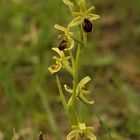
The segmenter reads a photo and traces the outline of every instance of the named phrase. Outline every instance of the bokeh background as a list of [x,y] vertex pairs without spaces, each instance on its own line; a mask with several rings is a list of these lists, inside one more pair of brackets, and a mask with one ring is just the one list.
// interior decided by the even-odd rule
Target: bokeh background
[[[70,130],[66,115],[61,103],[59,96],[55,79],[48,71],[48,67],[53,63],[52,58],[54,54],[51,49],[53,47],[57,47],[59,42],[56,37],[58,33],[54,28],[54,24],[66,25],[71,19],[68,9],[61,0],[0,0],[0,140],[11,140],[15,136],[19,140],[30,140],[37,139],[40,131],[44,132],[44,138],[50,140],[59,139],[60,134],[65,140],[65,136]],[[89,0],[89,4],[93,4],[96,8],[95,13],[100,15],[101,17],[98,21],[94,22],[94,29],[93,34],[88,36],[88,47],[81,61],[81,69],[79,72],[81,77],[88,75],[90,75],[93,79],[88,88],[92,91],[91,97],[97,102],[87,110],[86,106],[83,114],[90,125],[94,125],[96,134],[99,140],[109,140],[109,135],[110,133],[114,140],[140,140],[140,0]],[[59,74],[63,84],[64,83],[69,83],[71,79],[63,69]],[[102,119],[103,123],[100,122],[99,117]]]

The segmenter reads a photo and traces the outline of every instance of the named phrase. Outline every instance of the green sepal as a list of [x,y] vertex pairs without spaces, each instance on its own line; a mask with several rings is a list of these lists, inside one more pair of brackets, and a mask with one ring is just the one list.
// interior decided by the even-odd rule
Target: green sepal
[[81,80],[77,86],[76,92],[76,96],[77,96],[81,93],[79,93],[81,90],[85,85],[86,84],[92,79],[88,76],[87,76]]
[[76,137],[79,133],[79,130],[72,130],[67,136],[67,140],[71,140]]
[[91,133],[93,132],[88,131],[87,130],[84,134],[86,138],[88,138],[90,140],[97,140],[95,135],[93,134]]
[[69,23],[68,27],[70,27],[68,28],[79,25],[82,23],[83,19],[83,17],[79,16],[75,18]]
[[89,101],[81,94],[78,96],[81,101],[87,105],[89,104],[93,104],[95,102],[93,101]]

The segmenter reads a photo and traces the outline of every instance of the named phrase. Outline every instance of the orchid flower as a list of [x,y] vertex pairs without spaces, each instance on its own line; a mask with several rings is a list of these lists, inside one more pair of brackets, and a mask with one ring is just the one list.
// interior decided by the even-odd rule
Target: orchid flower
[[90,140],[96,140],[96,136],[91,132],[93,129],[93,127],[88,126],[87,128],[85,124],[86,123],[79,123],[78,125],[72,126],[73,130],[67,135],[67,140],[73,140],[74,138],[78,139],[79,138],[80,139],[82,137],[86,138]]
[[73,12],[73,16],[76,16],[69,24],[68,26],[69,28],[82,24],[83,28],[85,32],[91,32],[92,30],[92,24],[91,22],[99,18],[99,15],[93,14],[90,12],[96,8],[93,6],[86,10],[86,4],[85,0],[80,0],[79,4],[80,8],[80,12]]
[[[84,95],[91,93],[89,91],[84,89],[86,84],[92,79],[88,76],[84,78],[78,83],[76,90],[76,97],[77,97],[83,102],[86,104],[92,104],[95,102],[93,101],[88,101],[85,97]],[[73,94],[73,90],[72,89],[68,87],[69,86],[65,84],[64,87],[67,92]]]
[[58,72],[61,68],[63,65],[65,69],[66,67],[66,71],[67,69],[71,74],[72,72],[72,70],[70,66],[69,67],[69,62],[68,61],[70,58],[70,56],[65,56],[64,52],[59,50],[58,48],[52,48],[52,50],[53,50],[60,56],[58,57],[59,56],[54,56],[53,58],[56,62],[57,63],[48,68],[48,70],[49,70],[51,74]]
[[[73,33],[69,31],[69,28],[64,27],[57,24],[56,23],[55,28],[61,31],[62,32],[64,32],[63,36],[62,34],[61,37],[63,37],[63,39],[61,43],[60,42],[60,46],[62,42],[63,44],[64,41],[66,45],[64,49],[65,50],[71,50],[74,46],[74,41],[72,37],[73,35]],[[59,36],[59,37],[60,37],[60,36]]]

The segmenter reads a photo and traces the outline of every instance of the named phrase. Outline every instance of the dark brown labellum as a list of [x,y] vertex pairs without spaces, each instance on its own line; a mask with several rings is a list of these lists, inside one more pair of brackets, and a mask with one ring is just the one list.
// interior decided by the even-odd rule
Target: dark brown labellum
[[92,25],[91,21],[85,18],[82,25],[84,30],[86,33],[90,33],[92,30]]
[[64,51],[67,46],[67,44],[66,40],[62,40],[58,48],[60,48],[58,49],[62,51],[63,49]]

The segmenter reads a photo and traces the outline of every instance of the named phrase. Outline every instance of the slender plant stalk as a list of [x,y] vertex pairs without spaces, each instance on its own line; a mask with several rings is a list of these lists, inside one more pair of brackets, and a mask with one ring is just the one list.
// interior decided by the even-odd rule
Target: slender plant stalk
[[[98,19],[99,17],[100,16],[91,13],[91,12],[94,8],[93,6],[88,9],[87,10],[86,0],[63,0],[63,1],[69,8],[73,18],[74,18],[68,25],[67,27],[64,27],[57,24],[55,26],[56,30],[57,29],[64,33],[58,36],[62,38],[60,45],[56,48],[51,48],[57,53],[58,53],[59,57],[54,56],[53,58],[55,59],[56,63],[50,67],[49,66],[49,70],[52,74],[57,72],[62,68],[64,68],[72,77],[73,78],[72,82],[72,86],[70,89],[68,85],[64,85],[66,91],[70,93],[70,97],[67,101],[63,92],[63,87],[62,89],[61,83],[57,75],[56,79],[61,99],[61,100],[70,120],[73,129],[67,136],[67,140],[73,140],[74,138],[77,140],[81,140],[85,137],[88,139],[92,140],[96,140],[96,136],[90,131],[92,131],[92,127],[87,127],[85,123],[85,120],[82,119],[82,112],[80,110],[79,102],[81,101],[85,104],[92,104],[95,102],[93,101],[88,101],[85,96],[85,94],[89,94],[89,91],[84,89],[86,84],[92,79],[88,76],[87,76],[80,80],[79,78],[80,68],[80,64],[82,55],[87,46],[87,33],[91,33],[92,31],[92,21]],[[70,31],[72,30],[70,29],[77,25],[77,33]],[[68,51],[70,55],[71,56],[65,56],[65,52]],[[76,52],[74,52],[73,47],[76,47]],[[79,12],[75,11],[75,9],[79,9]],[[68,61],[70,57],[71,61]]]
[[85,44],[86,46],[86,42],[85,42],[87,39],[86,40],[87,36],[85,36],[84,32],[82,38],[81,35],[81,30],[82,32],[81,28],[77,28],[79,29],[78,31],[80,42],[83,42],[84,46],[82,46],[79,42],[76,54],[76,56],[75,60],[76,60],[74,64],[73,71],[74,71],[73,78],[73,99],[72,97],[73,103],[73,107],[72,107],[75,111],[75,116],[77,116],[77,123],[80,123],[81,119],[82,121],[81,115],[78,108],[76,96],[76,91],[77,85],[79,81],[79,74],[80,68],[79,70],[80,66],[80,60],[82,53],[82,47],[86,47]]

